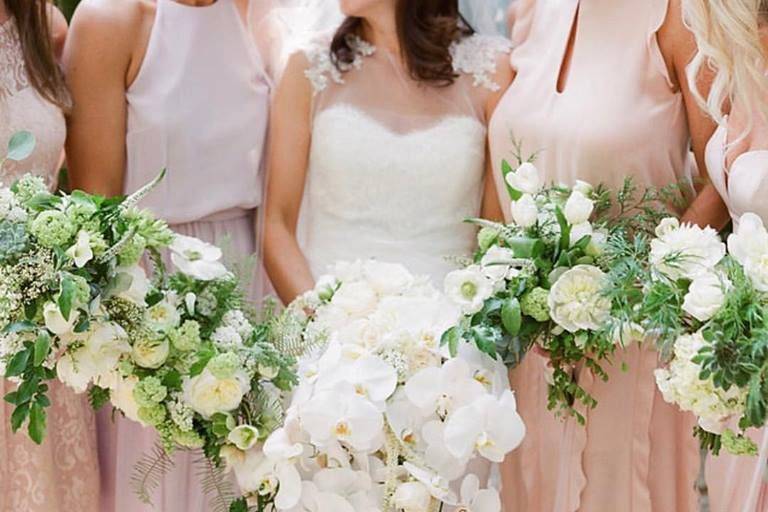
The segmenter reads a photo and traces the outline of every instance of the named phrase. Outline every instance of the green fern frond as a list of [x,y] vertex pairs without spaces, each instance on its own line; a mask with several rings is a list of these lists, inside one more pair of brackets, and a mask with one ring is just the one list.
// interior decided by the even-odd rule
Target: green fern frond
[[160,485],[164,476],[172,470],[174,466],[174,462],[164,449],[161,444],[157,443],[150,453],[146,454],[135,464],[130,480],[130,484],[131,488],[141,501],[146,504],[152,505],[152,496]]
[[208,504],[211,512],[228,512],[232,503],[239,497],[236,492],[232,483],[228,476],[224,467],[216,464],[206,457],[202,457],[194,461],[197,471],[197,475],[201,483],[201,488],[209,500]]

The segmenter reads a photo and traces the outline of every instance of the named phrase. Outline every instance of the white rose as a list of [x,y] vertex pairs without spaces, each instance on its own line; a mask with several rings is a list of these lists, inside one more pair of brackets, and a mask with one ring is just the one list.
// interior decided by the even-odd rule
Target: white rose
[[123,292],[119,294],[119,297],[129,300],[139,305],[144,305],[146,297],[149,291],[151,284],[143,268],[137,265],[130,267],[121,267],[116,269],[117,274],[126,274],[131,280],[129,288]]
[[578,192],[587,197],[591,194],[593,190],[593,186],[589,183],[585,181],[581,180],[576,180],[574,185],[571,191]]
[[407,512],[429,512],[432,498],[429,491],[424,484],[417,481],[413,481],[400,484],[397,488],[394,496],[395,508]]
[[231,431],[228,435],[227,440],[241,450],[246,451],[253,447],[258,441],[259,437],[259,433],[258,429],[250,425],[240,425]]
[[493,284],[483,273],[481,268],[477,265],[473,265],[464,269],[451,272],[446,276],[445,283],[446,295],[458,305],[465,314],[473,314],[479,312],[483,307],[486,300],[493,294],[494,288]]
[[490,279],[495,283],[503,280],[508,276],[510,269],[510,263],[515,259],[513,250],[493,245],[495,246],[490,247],[481,260],[481,265],[484,275]]
[[414,278],[404,266],[397,264],[385,263],[371,260],[366,262],[363,267],[364,276],[370,286],[380,295],[389,295],[399,293],[411,286],[414,282]]
[[137,365],[144,368],[153,369],[159,368],[167,359],[170,351],[170,345],[167,338],[159,339],[143,338],[134,343],[132,351],[132,359]]
[[81,230],[78,234],[75,244],[66,251],[66,253],[75,263],[78,268],[82,268],[86,264],[94,257],[90,242],[90,236],[87,231]]
[[378,299],[375,290],[366,282],[358,281],[360,282],[343,283],[333,296],[331,304],[340,308],[348,314],[355,317],[363,316],[373,311],[378,303]]
[[747,213],[740,218],[735,232],[729,236],[727,243],[729,252],[738,262],[745,266],[747,259],[756,259],[768,254],[768,234],[761,218],[753,213]]
[[44,305],[43,312],[44,323],[47,329],[54,334],[60,336],[64,336],[72,334],[74,329],[75,324],[79,317],[79,312],[73,309],[71,311],[68,319],[64,318],[58,305],[53,302],[48,302]]
[[602,295],[606,277],[605,273],[598,268],[590,265],[579,265],[565,272],[551,288],[548,301],[551,317],[557,324],[571,333],[575,333],[581,330],[589,330],[596,331],[603,327],[610,314],[611,302]]
[[138,411],[139,407],[134,398],[134,390],[140,379],[135,376],[130,376],[125,378],[118,377],[110,390],[110,400],[113,406],[122,412],[130,420],[143,424],[138,415]]
[[725,299],[725,295],[731,283],[726,277],[713,272],[710,272],[696,277],[692,282],[686,295],[682,307],[682,309],[700,321],[705,322],[714,316],[720,309],[724,303]]
[[220,261],[223,255],[221,249],[198,239],[177,234],[170,246],[172,262],[181,272],[201,281],[209,281],[222,278],[229,273]]
[[537,194],[543,187],[543,179],[540,172],[532,163],[526,162],[521,165],[516,171],[507,174],[506,180],[510,187],[525,194]]
[[651,241],[650,262],[660,271],[672,279],[686,278],[690,279],[713,270],[726,254],[725,245],[715,230],[709,227],[705,228],[690,224],[683,224],[674,229],[675,222],[669,221],[666,226],[657,228],[657,234],[662,233],[659,237]]
[[581,224],[587,222],[592,214],[594,209],[594,202],[579,191],[573,191],[566,203],[564,209],[564,214],[568,222],[573,225]]
[[536,224],[539,214],[538,208],[534,199],[530,194],[524,194],[521,198],[511,203],[511,212],[513,220],[516,224],[523,228],[527,228]]
[[585,222],[571,226],[570,239],[569,241],[571,246],[573,246],[579,242],[583,238],[587,236],[591,236],[593,234],[593,230],[592,225],[588,222]]
[[240,373],[228,379],[218,379],[206,368],[200,375],[190,378],[185,378],[183,386],[184,400],[191,408],[206,418],[210,418],[213,414],[229,412],[238,408],[244,396],[250,389],[250,384],[246,376]]
[[166,300],[162,300],[147,310],[145,320],[148,327],[153,330],[160,333],[167,333],[172,329],[179,325],[181,317],[174,304]]

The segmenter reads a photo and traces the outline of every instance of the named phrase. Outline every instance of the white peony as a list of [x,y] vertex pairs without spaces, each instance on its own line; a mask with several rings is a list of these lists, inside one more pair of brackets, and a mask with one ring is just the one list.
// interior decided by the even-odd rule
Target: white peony
[[238,408],[244,396],[250,389],[250,383],[246,375],[240,372],[227,379],[218,379],[206,368],[199,376],[185,378],[183,385],[184,400],[191,408],[206,418],[210,418],[213,414],[229,412]]
[[676,220],[665,220],[657,229],[657,238],[651,241],[650,262],[660,271],[672,279],[692,279],[699,275],[709,272],[720,262],[725,255],[726,249],[717,232],[710,227],[704,228],[690,224],[678,225]]
[[432,497],[426,486],[420,482],[416,481],[413,481],[400,484],[397,488],[394,497],[395,508],[404,512],[429,512]]
[[170,344],[168,338],[161,338],[159,339],[146,337],[135,341],[133,345],[131,356],[134,362],[139,366],[144,368],[153,369],[159,368],[167,359],[170,352]]
[[374,291],[380,295],[390,295],[398,293],[406,289],[412,285],[414,281],[414,277],[403,265],[380,262],[373,260],[369,260],[363,264],[363,273],[368,283]]
[[172,263],[183,273],[201,281],[209,281],[225,277],[229,273],[221,261],[223,253],[219,248],[195,238],[177,234],[170,246]]
[[118,275],[123,274],[130,279],[130,286],[124,291],[117,295],[122,298],[143,306],[147,295],[151,287],[151,283],[142,267],[136,265],[131,267],[120,267],[115,270]]
[[62,336],[72,335],[76,323],[79,317],[79,312],[73,308],[70,312],[69,318],[64,318],[59,306],[53,302],[48,302],[44,305],[43,312],[43,317],[46,328],[55,335]]
[[551,318],[561,327],[572,333],[576,333],[580,330],[589,330],[596,331],[603,327],[610,314],[611,302],[602,295],[606,277],[605,273],[598,268],[590,265],[578,265],[565,272],[551,288],[548,300]]
[[574,190],[566,202],[563,212],[568,222],[572,225],[582,224],[589,220],[594,210],[594,202],[587,197],[582,192]]
[[87,263],[93,259],[94,255],[90,241],[90,236],[88,232],[82,229],[78,234],[75,244],[66,251],[66,253],[74,262],[77,267],[80,268],[84,267]]
[[378,302],[376,292],[372,286],[363,281],[355,281],[357,282],[344,283],[341,285],[332,298],[331,304],[339,308],[352,317],[360,317],[370,313],[374,310]]
[[491,297],[494,291],[494,283],[485,276],[481,267],[477,265],[473,265],[463,269],[454,271],[448,274],[445,279],[445,285],[446,295],[460,307],[465,314],[473,314],[479,312],[483,307],[486,300]]
[[531,227],[535,225],[539,216],[539,210],[533,197],[529,194],[523,194],[523,196],[519,199],[511,203],[511,213],[514,223],[523,228]]
[[694,278],[684,299],[682,309],[700,321],[704,322],[710,319],[718,312],[725,302],[725,295],[731,284],[729,280],[723,275],[713,272],[708,272]]
[[181,317],[176,307],[176,305],[167,300],[161,300],[147,310],[145,320],[148,327],[156,332],[166,334],[179,325]]
[[79,393],[85,392],[89,384],[100,379],[108,379],[114,371],[121,357],[130,350],[127,333],[118,325],[113,323],[96,324],[89,331],[78,337],[81,342],[78,348],[68,352],[57,362],[57,375],[60,381],[71,387]]
[[526,162],[521,165],[517,170],[506,175],[506,180],[510,187],[525,194],[535,194],[541,191],[544,182],[541,173],[532,163]]

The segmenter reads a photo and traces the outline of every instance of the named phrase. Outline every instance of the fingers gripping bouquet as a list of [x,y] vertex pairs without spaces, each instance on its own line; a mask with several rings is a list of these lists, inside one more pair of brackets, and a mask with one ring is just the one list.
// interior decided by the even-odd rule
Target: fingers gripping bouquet
[[505,162],[504,168],[508,191],[512,199],[511,210],[513,222],[507,225],[479,220],[471,221],[481,225],[478,252],[468,266],[449,275],[445,281],[446,294],[461,306],[464,316],[457,326],[445,333],[442,341],[455,353],[462,342],[469,342],[491,357],[498,357],[509,366],[516,366],[530,348],[537,345],[550,361],[549,408],[585,420],[578,407],[593,407],[598,404],[577,382],[576,373],[582,367],[606,381],[608,377],[602,366],[623,345],[642,338],[642,332],[634,321],[633,305],[642,295],[633,285],[616,288],[616,276],[635,275],[647,248],[642,242],[642,234],[651,229],[658,214],[658,203],[670,192],[656,193],[649,190],[639,195],[629,180],[614,198],[607,190],[578,180],[574,187],[546,186],[540,173],[531,162],[522,163],[515,171]]
[[445,504],[486,512],[500,512],[499,497],[494,489],[480,489],[480,480],[466,469],[476,460],[498,462],[520,443],[525,431],[508,386],[503,366],[467,344],[453,358],[439,349],[441,333],[457,321],[458,310],[423,279],[415,277],[400,265],[360,261],[336,266],[333,274],[320,279],[317,288],[294,302],[287,311],[301,327],[299,337],[308,349],[299,362],[299,381],[283,427],[274,432],[262,446],[249,450],[228,449],[226,456],[243,489],[251,493],[238,509],[308,511],[437,511]]
[[646,291],[642,312],[647,327],[658,333],[663,347],[673,356],[669,365],[655,373],[658,386],[667,401],[695,414],[700,419],[697,434],[704,446],[717,453],[722,446],[734,454],[756,453],[756,446],[742,432],[748,428],[765,426],[768,413],[768,268],[768,234],[759,216],[749,213],[742,216],[735,232],[727,238],[727,247],[713,229],[681,224],[676,219],[666,219],[657,228],[650,255],[651,269],[643,283]]

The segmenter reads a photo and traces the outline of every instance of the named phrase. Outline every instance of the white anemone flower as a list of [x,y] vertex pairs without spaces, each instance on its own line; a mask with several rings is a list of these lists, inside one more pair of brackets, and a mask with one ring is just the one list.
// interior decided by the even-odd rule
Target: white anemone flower
[[414,375],[405,385],[405,391],[409,400],[426,414],[436,414],[442,418],[444,418],[460,407],[472,402],[486,393],[483,385],[473,378],[472,371],[469,365],[461,359],[450,359],[440,368],[432,367],[423,369]]
[[501,503],[499,495],[497,491],[493,489],[481,489],[478,477],[474,474],[468,474],[462,482],[460,492],[460,503],[457,507],[457,510],[463,512],[502,512]]
[[445,430],[446,448],[457,458],[470,456],[475,450],[483,457],[493,462],[501,463],[506,455],[521,443],[525,434],[525,425],[516,410],[516,402],[512,391],[506,391],[500,399],[487,395],[482,397],[470,404],[461,408],[448,418]]
[[223,254],[220,248],[195,238],[177,234],[170,246],[172,262],[181,272],[201,281],[210,281],[222,278],[229,273],[221,261]]
[[454,271],[450,273],[446,276],[444,285],[447,296],[460,306],[465,314],[475,314],[481,310],[486,300],[491,297],[494,291],[494,284],[484,273],[482,268],[477,265],[472,265],[463,269]]

